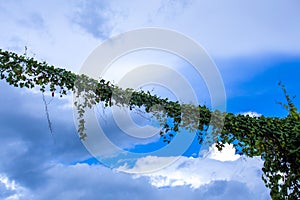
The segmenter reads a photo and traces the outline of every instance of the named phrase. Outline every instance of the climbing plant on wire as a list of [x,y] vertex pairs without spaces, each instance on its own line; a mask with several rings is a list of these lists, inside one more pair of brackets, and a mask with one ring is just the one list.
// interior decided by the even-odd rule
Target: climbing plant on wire
[[[115,105],[128,107],[131,109],[142,107],[160,121],[162,126],[161,136],[165,142],[170,143],[174,136],[174,132],[178,132],[182,127],[192,132],[196,132],[200,145],[203,141],[203,135],[208,131],[208,127],[211,127],[213,142],[217,144],[217,148],[221,151],[225,143],[232,144],[240,150],[238,153],[246,155],[250,157],[259,156],[264,160],[263,173],[262,179],[270,190],[271,199],[300,199],[300,175],[300,114],[288,94],[283,84],[280,84],[285,95],[287,103],[281,103],[288,111],[288,115],[284,118],[259,116],[261,117],[253,117],[228,113],[224,113],[217,110],[211,110],[205,106],[188,104],[182,104],[154,95],[147,91],[135,91],[129,88],[121,88],[103,79],[97,80],[88,77],[84,75],[79,75],[65,69],[55,67],[44,62],[39,62],[32,58],[22,55],[0,49],[0,79],[5,80],[8,84],[21,88],[25,87],[30,88],[38,87],[42,92],[49,90],[52,94],[61,96],[66,95],[68,91],[74,92],[77,98],[75,105],[78,111],[78,132],[82,140],[89,136],[86,132],[84,115],[87,108],[91,108],[95,105],[102,102],[106,108]],[[171,119],[172,123],[165,121],[166,118]]]

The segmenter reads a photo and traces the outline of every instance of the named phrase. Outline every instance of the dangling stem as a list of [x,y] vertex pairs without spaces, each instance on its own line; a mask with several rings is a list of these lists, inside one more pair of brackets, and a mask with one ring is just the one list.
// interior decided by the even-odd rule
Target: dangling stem
[[50,118],[48,108],[48,104],[50,104],[46,102],[45,96],[43,92],[42,93],[42,98],[44,103],[46,115],[48,124],[48,127],[53,138],[55,144],[56,142],[56,141],[53,131],[52,124]]

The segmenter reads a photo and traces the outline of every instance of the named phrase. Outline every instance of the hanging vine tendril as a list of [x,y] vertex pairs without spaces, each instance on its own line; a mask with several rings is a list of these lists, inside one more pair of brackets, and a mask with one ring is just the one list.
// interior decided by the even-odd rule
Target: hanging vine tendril
[[[67,94],[67,90],[75,93],[78,101],[74,102],[78,112],[78,131],[81,139],[84,140],[88,135],[85,131],[85,125],[84,114],[86,108],[91,108],[95,105],[101,102],[107,107],[114,105],[129,107],[131,109],[143,107],[147,113],[152,113],[152,115],[160,121],[163,128],[160,134],[165,142],[170,143],[175,133],[180,131],[180,127],[197,133],[200,145],[203,141],[203,135],[211,126],[213,135],[213,142],[217,143],[217,148],[221,151],[225,143],[232,144],[240,150],[239,153],[250,157],[259,156],[264,160],[263,174],[262,178],[269,189],[272,199],[299,199],[300,173],[300,114],[288,94],[283,84],[280,83],[286,98],[288,104],[281,104],[288,110],[288,114],[285,118],[271,117],[253,117],[228,113],[223,113],[217,110],[212,111],[205,106],[188,104],[182,104],[164,99],[145,91],[135,91],[131,89],[123,89],[103,79],[97,80],[88,77],[84,75],[78,75],[64,69],[55,67],[44,62],[39,62],[31,58],[8,51],[4,51],[0,49],[0,79],[4,80],[11,85],[22,88],[24,87],[29,88],[39,87],[42,92],[45,92],[46,88],[54,95],[62,96]],[[166,122],[166,118],[172,119],[172,124]]]
[[42,97],[45,109],[47,121],[49,130],[53,138],[54,142],[56,142],[53,130],[52,123],[50,119],[49,110],[48,111],[48,106],[50,103],[51,102],[46,102],[45,96],[43,92],[42,95]]

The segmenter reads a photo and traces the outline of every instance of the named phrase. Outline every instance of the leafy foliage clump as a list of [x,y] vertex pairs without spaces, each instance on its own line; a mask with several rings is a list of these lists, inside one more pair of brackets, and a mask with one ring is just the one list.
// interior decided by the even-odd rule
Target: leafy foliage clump
[[[170,101],[166,98],[164,99],[145,91],[135,91],[132,89],[123,89],[103,79],[97,80],[88,77],[84,75],[78,75],[64,69],[55,67],[44,62],[39,62],[32,58],[6,51],[0,50],[0,79],[4,79],[8,83],[16,87],[20,87],[33,88],[38,86],[43,93],[48,87],[53,97],[56,92],[61,96],[66,95],[68,90],[74,92],[77,98],[75,105],[78,111],[78,119],[79,123],[78,130],[81,139],[83,140],[88,136],[86,132],[84,119],[85,109],[90,108],[102,101],[106,108],[115,105],[128,107],[131,109],[142,107],[160,121],[163,128],[160,134],[165,142],[170,143],[174,132],[178,132],[181,127],[198,134],[199,143],[202,144],[204,134],[208,131],[208,127],[211,127],[212,142],[217,143],[217,148],[221,151],[225,143],[233,144],[237,149],[241,149],[240,154],[244,154],[251,157],[256,156],[260,156],[264,160],[263,175],[263,179],[270,192],[272,199],[299,199],[300,175],[300,114],[282,84],[281,85],[288,103],[282,105],[288,110],[288,114],[285,118],[269,117],[253,117],[241,115],[235,115],[231,113],[223,113],[217,110],[212,111],[205,106],[188,104],[181,104],[177,102]],[[164,119],[172,119],[172,126]]]

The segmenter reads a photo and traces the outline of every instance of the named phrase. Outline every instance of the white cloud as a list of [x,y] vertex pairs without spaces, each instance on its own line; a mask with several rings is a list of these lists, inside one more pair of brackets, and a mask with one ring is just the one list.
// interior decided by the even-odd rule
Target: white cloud
[[[131,168],[126,164],[118,168],[117,170],[135,174],[154,173],[157,171],[162,170],[167,167],[168,169],[168,166],[172,167],[172,164],[177,165],[181,165],[175,161],[180,160],[179,163],[183,160],[185,160],[185,157],[177,156],[162,157],[154,156],[147,156],[143,157],[140,157],[136,162],[133,168]],[[208,151],[202,150],[201,155],[203,155],[204,156],[200,159],[204,161],[207,159],[208,160],[223,161],[221,162],[230,161],[235,161],[242,157],[239,155],[235,154],[235,149],[232,144],[225,144],[225,145],[222,151],[218,151],[216,144],[212,144],[214,145],[210,146]],[[218,163],[220,162],[215,162]]]
[[[128,166],[123,166],[118,169],[120,170],[135,173],[137,177],[148,177],[151,184],[156,187],[162,188],[167,187],[184,186],[188,186],[194,189],[202,188],[217,181],[224,181],[228,182],[233,181],[246,185],[248,189],[254,193],[260,193],[261,195],[258,199],[268,198],[268,191],[265,187],[261,178],[263,162],[259,157],[250,158],[243,156],[235,155],[235,151],[232,145],[225,144],[225,147],[222,152],[218,152],[217,148],[213,145],[205,156],[204,158],[180,157],[177,160],[172,157],[161,157],[149,156],[138,159],[134,167],[129,169]],[[162,163],[166,163],[163,169],[152,171],[158,166],[162,166]],[[149,171],[149,173],[139,174],[139,172]]]
[[10,180],[9,178],[2,174],[0,174],[0,198],[6,200],[14,200],[29,199],[32,197],[27,189],[17,184],[14,180]]
[[[154,186],[155,179],[151,179],[150,185],[145,177],[134,178],[126,174],[115,172],[102,166],[96,165],[90,166],[86,164],[78,164],[70,166],[57,163],[45,171],[47,175],[44,180],[43,186],[35,189],[30,188],[31,195],[23,193],[23,198],[15,198],[18,199],[30,199],[37,200],[52,199],[56,200],[65,199],[99,199],[100,196],[102,200],[115,199],[125,200],[138,199],[169,199],[178,200],[186,198],[191,200],[196,199],[214,199],[218,200],[225,199],[270,199],[268,193],[265,189],[261,189],[260,184],[250,187],[248,183],[243,183],[229,180],[213,181],[208,184],[204,184],[197,188],[192,188],[183,185],[185,182],[179,179],[165,179],[165,185],[172,185],[175,187],[170,187],[158,188]],[[194,178],[190,176],[186,177],[191,181],[198,178],[197,174]],[[157,177],[157,181],[161,182],[165,176]],[[205,166],[196,166],[202,168],[206,173]],[[180,177],[180,170],[178,170],[177,177]],[[254,182],[253,177],[247,181]],[[180,168],[185,171],[184,166]]]
[[[268,196],[268,189],[266,189],[261,178],[262,173],[261,169],[264,162],[259,157],[251,158],[242,157],[234,161],[221,161],[209,158],[202,159],[200,158],[193,158],[181,157],[178,161],[163,169],[149,174],[138,175],[138,177],[148,177],[151,184],[157,187],[165,187],[188,186],[194,189],[198,189],[217,181],[235,181],[247,185],[250,191],[254,192],[260,192],[264,196]],[[131,169],[133,172],[137,172],[142,169],[143,170],[152,166],[158,161],[160,162],[165,161],[167,162],[170,158],[166,157],[148,157],[141,159],[137,162],[135,167]]]
[[250,111],[246,112],[244,112],[240,114],[246,116],[247,116],[247,115],[253,118],[262,116],[262,114],[256,112]]
[[209,151],[207,155],[205,155],[205,157],[216,160],[223,161],[234,161],[240,158],[240,156],[234,153],[236,151],[232,144],[223,144],[225,145],[222,150],[223,151],[218,151],[216,144],[215,144],[210,147],[209,146]]
[[287,2],[282,0],[274,2],[269,0],[262,2],[258,0],[241,2],[236,0],[232,0],[224,2],[206,1],[185,1],[157,0],[147,4],[142,3],[136,0],[132,1],[93,1],[87,4],[82,1],[54,1],[48,2],[26,1],[14,1],[1,5],[1,22],[2,28],[0,44],[2,48],[8,48],[22,52],[25,45],[40,58],[44,59],[53,64],[77,70],[87,56],[104,38],[97,37],[96,31],[100,28],[104,35],[110,36],[133,29],[152,26],[171,29],[187,35],[205,47],[212,56],[236,56],[266,52],[300,53],[298,35],[300,35],[298,1],[294,0]]
[[19,53],[24,53],[24,47],[27,46],[29,56],[34,56],[41,60],[45,60],[49,63],[58,66],[64,67],[72,70],[77,71],[90,52],[92,50],[99,44],[101,40],[92,37],[74,24],[72,23],[71,18],[73,14],[74,4],[67,1],[53,1],[49,2],[29,1],[10,1],[10,2],[0,7],[1,11],[0,18],[1,25],[3,30],[0,34],[1,37],[0,42],[1,48],[17,51]]
[[[152,26],[173,29],[183,33],[191,37],[205,47],[211,55],[224,57],[231,56],[236,56],[269,52],[300,53],[298,36],[300,32],[298,8],[299,4],[296,0],[287,2],[282,0],[274,2],[269,0],[262,2],[258,0],[252,1],[242,1],[232,0],[224,2],[212,1],[184,1],[188,3],[179,3],[179,1],[162,1],[155,1],[151,4],[143,4],[137,1],[123,2],[125,1],[112,1],[110,6],[116,10],[111,19],[115,23],[112,33],[114,34],[141,27]],[[138,5],[139,9],[135,9]]]

